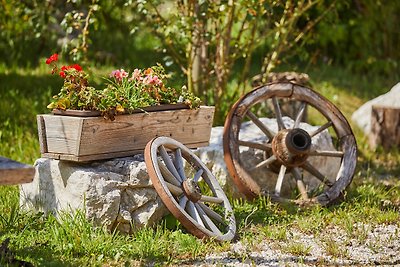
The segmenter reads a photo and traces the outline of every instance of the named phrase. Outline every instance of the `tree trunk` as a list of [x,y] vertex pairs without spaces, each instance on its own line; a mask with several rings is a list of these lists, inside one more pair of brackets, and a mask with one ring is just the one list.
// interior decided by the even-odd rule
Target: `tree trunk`
[[381,106],[372,106],[371,119],[371,132],[369,138],[370,147],[375,148],[380,144],[385,150],[395,147],[400,148],[400,108],[387,107]]

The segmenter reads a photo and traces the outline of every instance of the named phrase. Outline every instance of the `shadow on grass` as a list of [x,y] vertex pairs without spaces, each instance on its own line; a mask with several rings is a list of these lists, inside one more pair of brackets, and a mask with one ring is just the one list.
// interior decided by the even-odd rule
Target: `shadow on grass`
[[0,249],[0,262],[1,266],[23,266],[27,267],[40,266],[82,266],[78,263],[66,262],[61,260],[57,258],[56,254],[52,251],[45,247],[41,247],[44,245],[39,243],[34,247],[27,247],[19,249],[10,248],[9,245],[10,239],[8,238],[2,242]]

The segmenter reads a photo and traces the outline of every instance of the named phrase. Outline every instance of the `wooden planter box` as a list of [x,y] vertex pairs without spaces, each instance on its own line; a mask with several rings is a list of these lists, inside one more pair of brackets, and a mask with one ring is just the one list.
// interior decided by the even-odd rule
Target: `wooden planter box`
[[37,115],[38,129],[41,153],[43,157],[73,161],[87,161],[128,156],[143,152],[148,141],[155,137],[162,136],[167,136],[173,138],[191,148],[195,148],[208,145],[213,121],[214,111],[214,107],[202,106],[198,109],[183,109],[159,111],[116,116],[114,121],[104,119],[103,117],[90,117],[68,116],[47,114],[43,115]]

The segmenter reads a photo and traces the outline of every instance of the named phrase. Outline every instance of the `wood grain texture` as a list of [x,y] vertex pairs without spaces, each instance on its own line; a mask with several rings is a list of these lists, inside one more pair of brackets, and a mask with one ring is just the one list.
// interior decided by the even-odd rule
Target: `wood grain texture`
[[[191,148],[208,145],[213,119],[214,111],[214,107],[209,107],[203,106],[196,110],[186,109],[131,114],[129,115],[120,115],[116,116],[114,121],[106,120],[101,117],[90,117],[86,118],[82,117],[47,115],[38,115],[39,130],[44,127],[42,140],[46,140],[46,144],[41,142],[41,147],[42,155],[46,157],[77,161],[86,161],[110,158],[127,156],[143,152],[148,141],[157,136],[165,136],[173,138]],[[48,150],[43,150],[46,145]]]
[[28,183],[32,181],[35,173],[35,167],[21,163],[4,157],[0,157],[0,185],[15,185],[24,183]]
[[40,151],[42,154],[47,152],[47,143],[45,129],[45,123],[43,119],[43,116],[37,116],[38,133],[38,137],[40,145]]
[[371,119],[371,132],[369,136],[369,142],[371,147],[374,148],[381,144],[384,149],[389,149],[395,147],[400,148],[400,108],[387,107],[381,106],[372,106]]

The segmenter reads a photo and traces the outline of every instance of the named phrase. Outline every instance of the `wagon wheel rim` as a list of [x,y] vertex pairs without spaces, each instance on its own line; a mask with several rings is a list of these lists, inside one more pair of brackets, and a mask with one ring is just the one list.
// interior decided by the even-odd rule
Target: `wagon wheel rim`
[[181,143],[169,137],[157,137],[152,140],[146,145],[145,152],[145,161],[148,173],[155,189],[163,202],[169,210],[189,232],[199,238],[212,238],[219,241],[229,241],[233,239],[236,233],[236,223],[232,208],[228,199],[215,177],[209,170],[193,152]]
[[[337,107],[321,95],[309,88],[291,83],[273,83],[259,87],[240,98],[231,109],[225,121],[223,138],[224,156],[228,171],[237,187],[249,200],[261,195],[267,195],[275,202],[291,202],[301,205],[311,205],[315,204],[328,205],[341,196],[352,180],[355,170],[357,155],[357,147],[355,137],[347,120]],[[276,151],[280,144],[284,143],[279,136],[287,142],[285,131],[298,136],[294,131],[302,127],[300,122],[306,107],[313,107],[326,121],[314,131],[305,133],[301,132],[302,142],[308,138],[315,138],[323,132],[331,128],[338,142],[337,151],[318,151],[309,146],[304,159],[298,158],[299,162],[285,162]],[[251,167],[269,166],[278,163],[279,170],[275,188],[262,188],[250,174],[248,170],[241,161],[239,147],[248,147],[255,149],[264,150],[267,156],[261,163]],[[340,164],[333,182],[328,181],[334,177],[326,177],[318,171],[318,167],[312,165],[308,159],[319,156],[340,158]],[[257,115],[251,112],[251,107],[267,101],[272,101],[274,117],[277,123],[277,130],[269,129],[260,119]],[[266,136],[266,143],[260,143],[241,140],[239,136],[242,122],[246,118],[251,122]],[[300,106],[292,120],[292,125],[285,125],[279,103],[280,98],[299,102]],[[280,195],[280,190],[288,173],[296,182],[296,188],[300,192],[296,198],[287,198]],[[301,177],[304,172],[321,181],[324,187],[323,192],[315,195],[307,191],[307,186]],[[285,149],[290,151],[291,147],[286,145]]]

